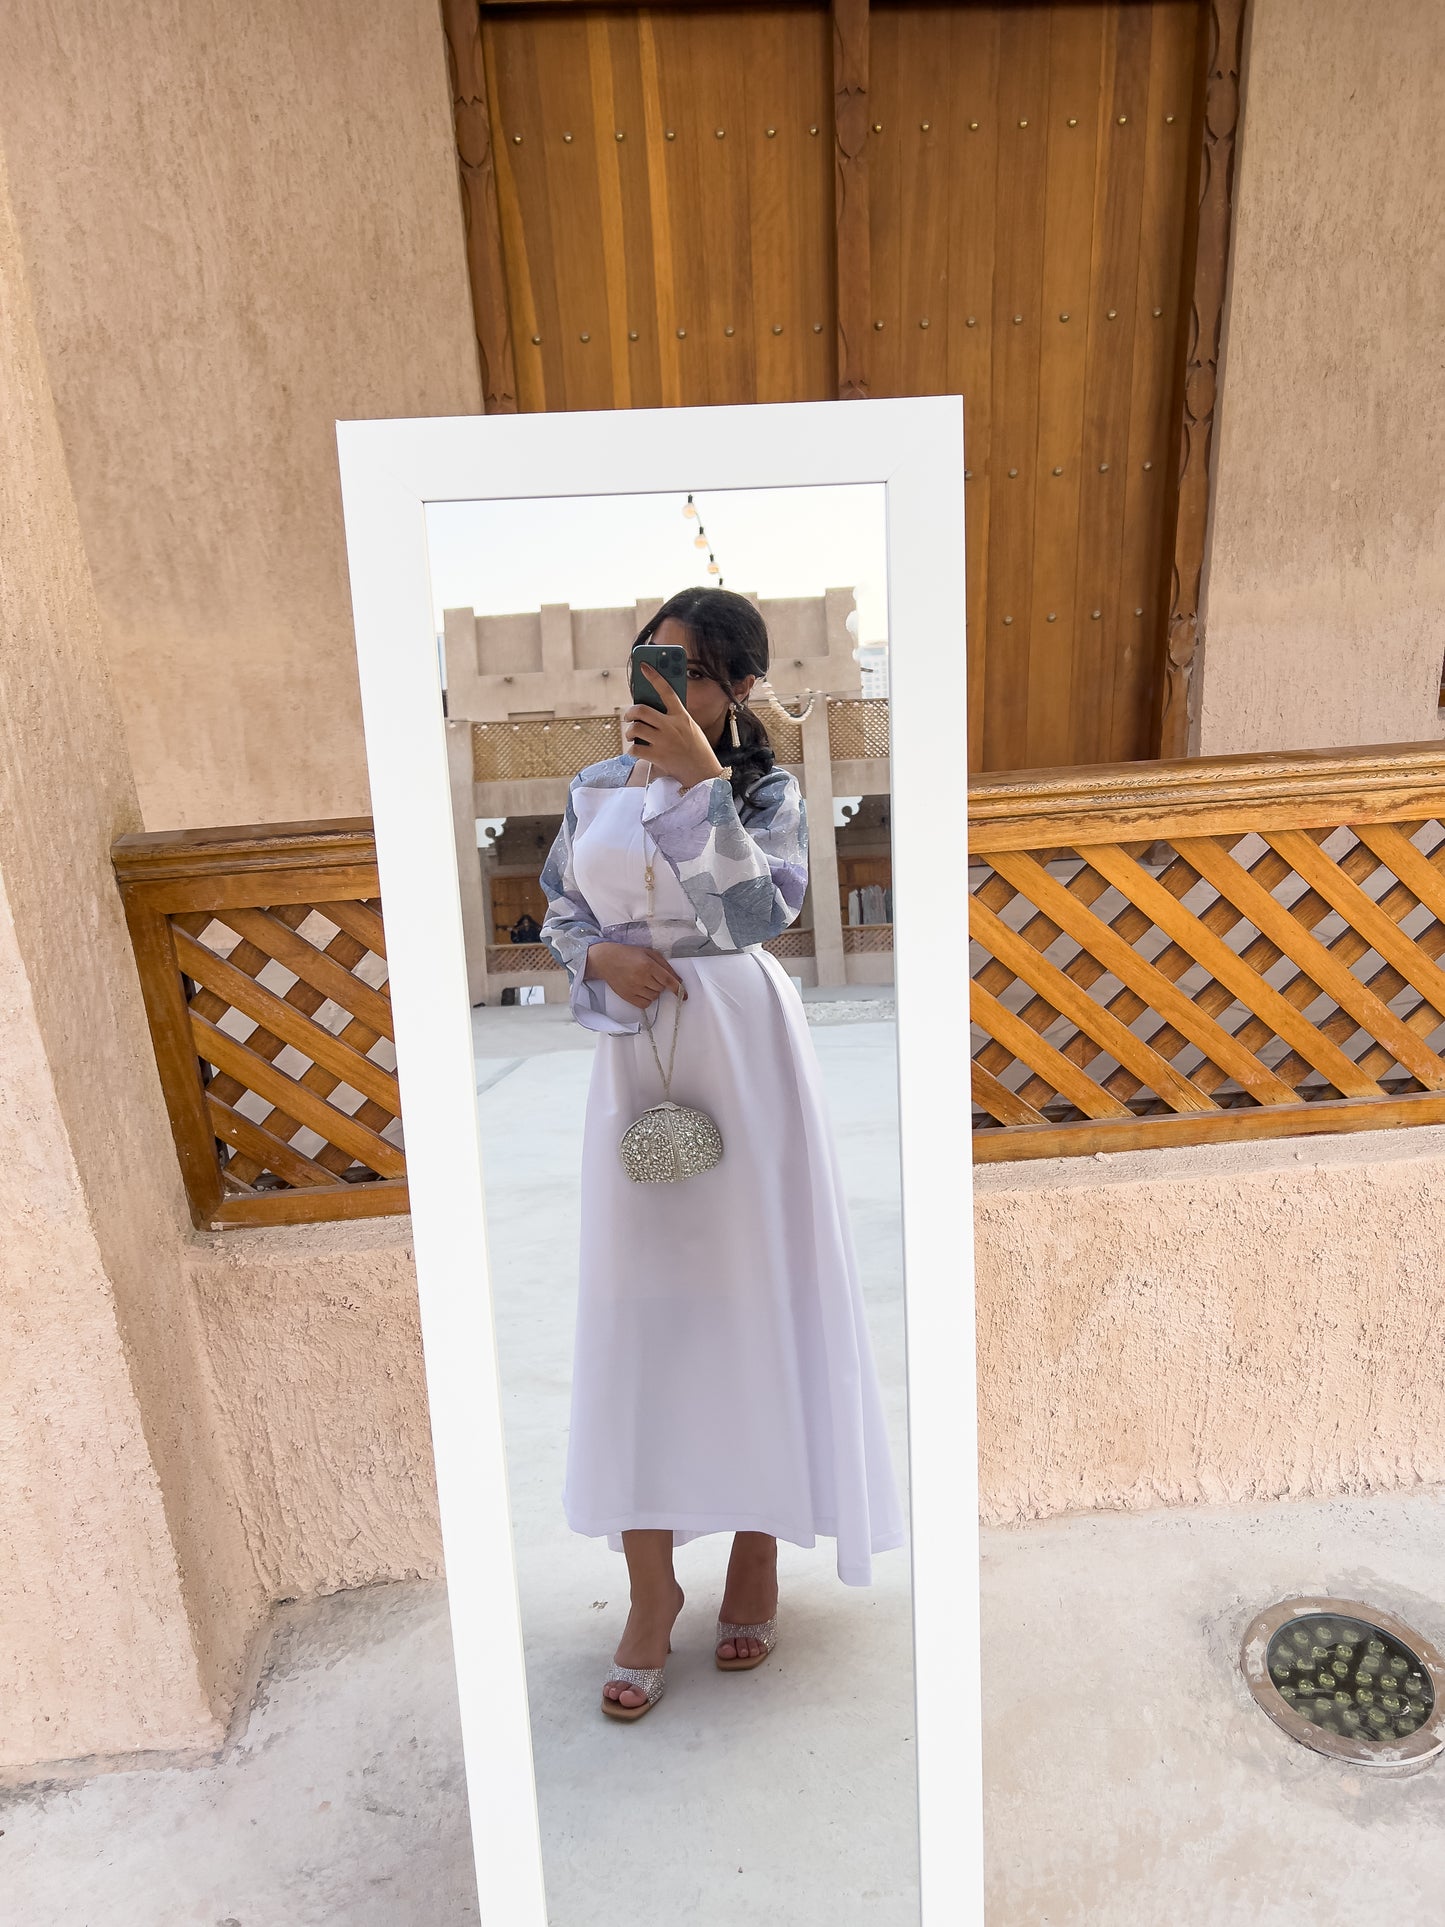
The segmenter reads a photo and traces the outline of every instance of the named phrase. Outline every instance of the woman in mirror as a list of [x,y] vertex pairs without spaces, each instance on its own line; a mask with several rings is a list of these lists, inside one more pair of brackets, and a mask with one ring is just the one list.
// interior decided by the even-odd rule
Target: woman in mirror
[[[721,589],[687,589],[666,603],[636,641],[675,647],[679,689],[648,665],[638,671],[657,696],[624,711],[626,753],[586,768],[572,780],[565,817],[540,879],[549,902],[541,936],[568,971],[574,1018],[601,1033],[589,1088],[581,1178],[581,1247],[565,1513],[576,1532],[606,1538],[627,1557],[632,1607],[602,1692],[605,1713],[632,1721],[657,1704],[683,1594],[674,1574],[674,1547],[708,1533],[734,1535],[713,1647],[720,1670],[752,1670],[777,1641],[777,1539],[808,1548],[830,1536],[843,1583],[868,1585],[873,1554],[902,1544],[903,1526],[835,1148],[802,998],[766,943],[798,918],[807,884],[807,815],[796,779],[780,765],[747,696],[770,663],[766,624],[746,598]],[[711,1118],[721,1136],[721,1159],[672,1182],[635,1182],[618,1147],[632,1125],[664,1098]]]

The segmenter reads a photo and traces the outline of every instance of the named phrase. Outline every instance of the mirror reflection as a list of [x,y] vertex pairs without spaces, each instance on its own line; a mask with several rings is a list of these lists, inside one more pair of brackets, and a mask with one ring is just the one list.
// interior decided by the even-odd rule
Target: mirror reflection
[[428,512],[473,1021],[488,1226],[549,1915],[561,1927],[610,1920],[731,1922],[756,1904],[794,1921],[916,1922],[917,1896],[893,983],[883,488],[837,488],[434,505]]

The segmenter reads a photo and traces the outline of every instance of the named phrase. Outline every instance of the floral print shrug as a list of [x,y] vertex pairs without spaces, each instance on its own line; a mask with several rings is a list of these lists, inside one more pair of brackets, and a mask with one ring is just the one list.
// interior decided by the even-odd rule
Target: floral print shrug
[[660,855],[672,866],[693,907],[697,929],[680,940],[675,918],[663,929],[643,919],[602,927],[577,886],[571,856],[577,827],[576,792],[582,786],[612,788],[626,785],[636,760],[626,753],[586,768],[571,780],[566,813],[539,879],[549,904],[540,936],[569,974],[571,1012],[583,1027],[606,1032],[637,1032],[643,1028],[643,1014],[606,995],[606,985],[583,975],[587,950],[597,940],[636,943],[676,955],[702,956],[735,952],[777,935],[798,917],[807,883],[807,830],[805,805],[796,778],[778,766],[761,779],[740,807],[726,775],[699,782],[684,791],[673,777],[654,775],[643,801],[642,820]]

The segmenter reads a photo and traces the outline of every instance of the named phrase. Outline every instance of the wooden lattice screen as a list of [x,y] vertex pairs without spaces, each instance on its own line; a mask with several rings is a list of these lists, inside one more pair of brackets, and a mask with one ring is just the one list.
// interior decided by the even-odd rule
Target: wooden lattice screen
[[828,724],[831,756],[836,759],[886,758],[890,752],[889,706],[887,698],[835,698],[828,702]]
[[617,755],[623,748],[622,726],[617,714],[516,722],[473,722],[472,727],[474,780],[479,782],[529,780],[571,776],[591,764]]
[[313,1221],[406,1212],[408,1205],[382,918],[370,821],[349,821],[122,837],[113,850],[164,1090],[193,1216],[199,1226]]
[[514,974],[524,971],[550,971],[562,969],[557,958],[547,945],[539,942],[487,946],[487,969],[491,974]]
[[1445,755],[1436,743],[1399,748],[1019,773],[970,785],[974,1150],[979,1161],[1445,1122]]

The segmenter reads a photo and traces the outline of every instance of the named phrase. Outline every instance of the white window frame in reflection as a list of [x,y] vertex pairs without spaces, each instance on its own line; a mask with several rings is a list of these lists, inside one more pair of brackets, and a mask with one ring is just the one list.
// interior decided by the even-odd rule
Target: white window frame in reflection
[[466,967],[425,519],[428,502],[883,484],[886,499],[894,901],[921,1911],[921,1927],[964,1927],[983,1918],[976,1426],[967,981],[965,593],[962,400],[955,396],[673,409],[340,422],[337,429],[353,610],[405,1127],[419,1300],[481,1917],[511,1927],[547,1926],[485,1234],[485,1214]]

